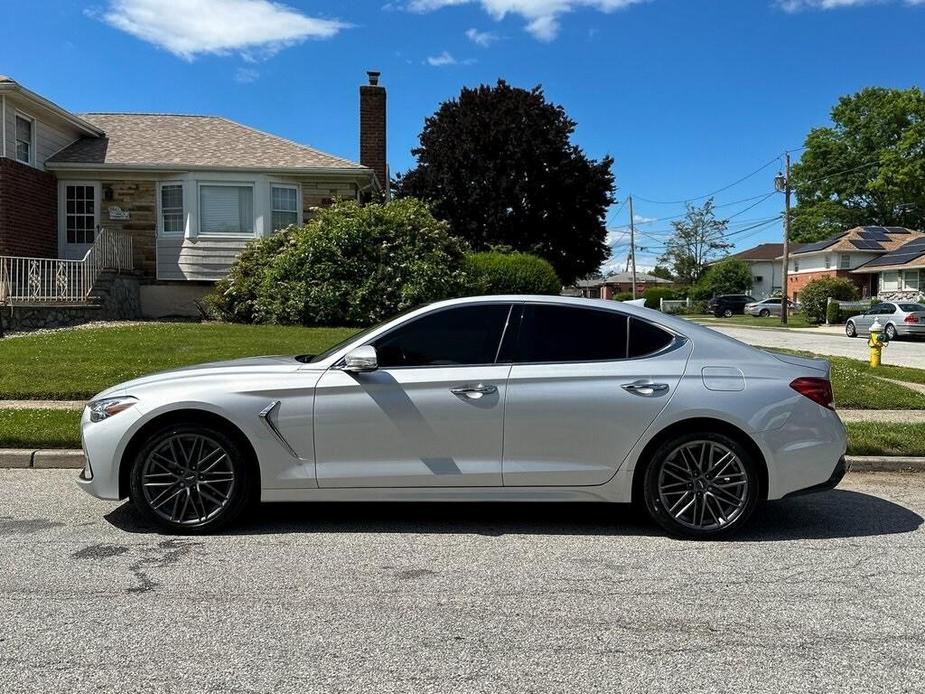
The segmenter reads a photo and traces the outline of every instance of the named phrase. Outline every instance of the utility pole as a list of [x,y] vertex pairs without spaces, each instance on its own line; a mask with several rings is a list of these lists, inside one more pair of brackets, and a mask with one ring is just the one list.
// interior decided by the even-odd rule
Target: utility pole
[[635,241],[634,222],[633,201],[632,196],[628,196],[628,201],[630,224],[630,256],[632,272],[632,298],[636,300],[637,288],[636,262],[635,253]]
[[789,309],[788,301],[789,245],[791,219],[791,197],[790,170],[791,166],[790,153],[785,152],[785,174],[779,174],[775,179],[775,189],[785,194],[784,234],[783,243],[782,290],[781,315],[781,324],[787,325]]

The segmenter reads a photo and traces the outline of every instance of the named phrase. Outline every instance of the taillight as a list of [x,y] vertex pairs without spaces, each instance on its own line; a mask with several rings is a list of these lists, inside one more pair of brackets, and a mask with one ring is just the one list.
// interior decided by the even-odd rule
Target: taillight
[[905,323],[913,324],[919,322],[919,318],[915,315],[911,314],[905,317],[904,322]]
[[812,400],[818,404],[831,410],[834,410],[834,398],[831,383],[828,379],[815,377],[801,377],[794,380],[790,383],[790,387],[802,395]]

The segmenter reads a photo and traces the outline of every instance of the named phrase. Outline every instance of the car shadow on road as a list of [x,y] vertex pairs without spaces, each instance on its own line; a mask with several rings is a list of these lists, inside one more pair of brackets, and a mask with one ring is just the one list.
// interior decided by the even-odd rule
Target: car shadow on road
[[[248,517],[223,533],[235,535],[300,533],[403,533],[503,535],[658,536],[664,533],[630,505],[550,503],[275,503],[259,505]],[[923,524],[923,518],[909,509],[877,496],[846,490],[833,491],[767,503],[758,508],[747,528],[735,536],[736,541],[752,542],[861,537],[913,532]],[[129,502],[106,515],[106,520],[119,529],[135,533],[158,533],[157,528],[144,522]]]

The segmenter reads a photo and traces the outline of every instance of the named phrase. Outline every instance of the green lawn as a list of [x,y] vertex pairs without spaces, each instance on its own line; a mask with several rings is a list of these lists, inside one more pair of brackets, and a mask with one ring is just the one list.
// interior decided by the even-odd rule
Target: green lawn
[[808,323],[804,315],[800,313],[795,313],[788,316],[788,324],[785,326],[781,324],[779,316],[770,316],[766,318],[748,315],[737,315],[727,318],[718,318],[710,314],[692,315],[684,317],[699,323],[711,326],[718,325],[724,325],[732,327],[743,326],[750,326],[772,328],[814,328],[815,324]]
[[199,363],[255,355],[317,353],[350,335],[353,329],[260,326],[214,323],[151,323],[116,327],[79,329],[4,339],[0,340],[0,399],[85,399],[106,388],[131,378],[162,370]]
[[[31,409],[33,410],[0,410],[0,448],[80,448],[79,425],[80,411]],[[925,455],[925,437],[919,424],[890,424],[863,422],[847,423],[849,435],[848,454],[853,455]]]

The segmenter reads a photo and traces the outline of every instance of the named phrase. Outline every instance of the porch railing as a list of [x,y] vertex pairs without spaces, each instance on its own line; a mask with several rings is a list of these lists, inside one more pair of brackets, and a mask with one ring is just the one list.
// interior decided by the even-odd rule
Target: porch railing
[[78,303],[87,301],[100,273],[107,270],[124,271],[133,270],[132,237],[122,233],[100,229],[94,243],[81,260],[8,256],[0,256],[0,304],[63,303]]

